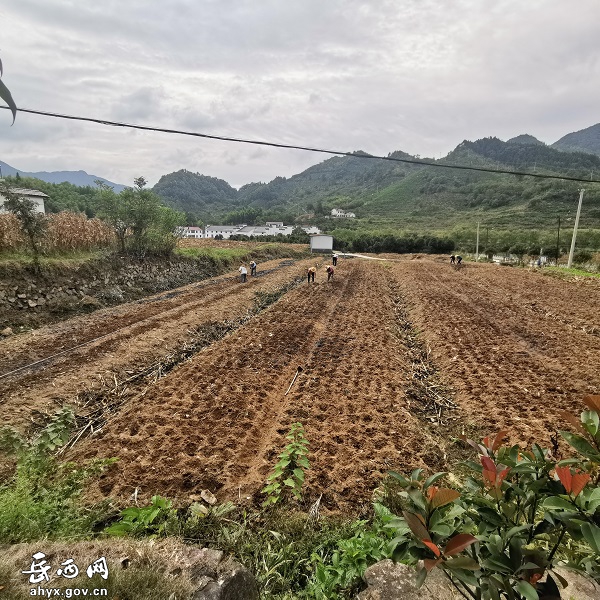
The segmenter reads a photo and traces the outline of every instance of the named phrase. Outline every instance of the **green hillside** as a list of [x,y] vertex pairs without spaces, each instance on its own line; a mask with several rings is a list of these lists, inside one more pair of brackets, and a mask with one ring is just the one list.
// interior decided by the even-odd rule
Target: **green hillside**
[[237,190],[223,180],[195,173],[182,169],[182,170],[162,176],[153,190],[163,201],[167,205],[179,211],[192,214],[201,219],[210,219],[213,215],[222,213],[237,205]]
[[585,129],[565,135],[551,146],[556,149],[567,152],[585,152],[600,155],[600,123]]
[[[250,183],[237,191],[221,180],[183,171],[164,176],[154,189],[168,205],[213,222],[256,222],[279,219],[316,223],[326,229],[388,229],[420,232],[424,230],[444,232],[476,222],[499,229],[553,229],[559,217],[565,219],[574,217],[580,183],[455,169],[449,165],[457,165],[587,178],[595,171],[600,177],[600,157],[582,152],[563,152],[541,143],[529,143],[532,136],[519,136],[508,142],[493,138],[462,142],[446,157],[435,162],[439,167],[359,157],[366,154],[359,151],[353,156],[333,157],[321,162],[290,178],[278,177],[268,183]],[[583,228],[600,229],[600,185],[588,184],[580,223]],[[355,211],[357,219],[343,221],[323,218],[330,213],[331,207]],[[390,154],[388,158],[417,159],[399,151]]]

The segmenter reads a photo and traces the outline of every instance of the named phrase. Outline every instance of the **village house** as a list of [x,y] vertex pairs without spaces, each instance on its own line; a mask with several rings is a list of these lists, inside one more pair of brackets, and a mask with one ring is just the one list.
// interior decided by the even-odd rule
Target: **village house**
[[356,217],[355,213],[335,208],[334,207],[331,211],[331,218],[354,218]]
[[[290,236],[296,227],[290,225],[286,226],[283,222],[268,222],[263,226],[258,226],[243,224],[228,226],[230,225],[207,225],[204,231],[204,235],[198,235],[194,230],[200,228],[187,227],[182,229],[182,237],[201,237],[214,239],[218,235],[222,236],[222,239],[228,239],[233,235],[241,235],[259,237],[277,235]],[[316,226],[303,226],[302,229],[308,234],[317,234],[321,232]]]
[[[22,198],[28,199],[34,202],[35,206],[34,205],[35,212],[45,214],[45,199],[49,197],[43,192],[36,190],[21,188],[14,188],[9,188],[10,192],[16,194]],[[4,213],[7,212],[4,206],[5,199],[0,190],[0,213]]]

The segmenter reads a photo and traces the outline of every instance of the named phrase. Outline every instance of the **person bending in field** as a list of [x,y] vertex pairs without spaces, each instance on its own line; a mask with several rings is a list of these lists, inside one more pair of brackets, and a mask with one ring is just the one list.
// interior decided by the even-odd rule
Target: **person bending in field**
[[334,268],[330,265],[331,266],[327,266],[326,271],[328,275],[328,277],[327,281],[330,281],[330,279],[333,279],[334,273]]
[[338,256],[335,252],[332,256],[332,261],[334,268],[337,264]]
[[458,255],[456,257],[456,263],[457,265],[461,265],[462,261],[462,256]]
[[450,256],[450,264],[455,264],[455,256],[454,254]]
[[257,263],[254,261],[253,261],[250,263],[251,271],[250,275],[252,276],[256,276]]
[[309,284],[312,280],[313,283],[315,279],[316,267],[309,267],[307,271],[307,281]]
[[241,265],[239,269],[238,269],[240,273],[241,283],[245,283],[247,278],[247,268],[243,265]]

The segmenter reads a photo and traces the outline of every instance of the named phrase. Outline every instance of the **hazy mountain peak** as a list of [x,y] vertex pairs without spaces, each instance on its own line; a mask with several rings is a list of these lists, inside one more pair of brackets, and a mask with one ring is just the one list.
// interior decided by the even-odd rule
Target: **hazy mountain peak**
[[535,137],[529,134],[522,134],[517,136],[516,136],[507,140],[507,143],[519,144],[530,145],[546,145]]

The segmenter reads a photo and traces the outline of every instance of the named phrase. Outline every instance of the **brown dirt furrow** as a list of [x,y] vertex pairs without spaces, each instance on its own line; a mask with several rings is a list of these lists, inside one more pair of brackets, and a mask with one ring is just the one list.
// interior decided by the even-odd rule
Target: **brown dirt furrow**
[[[303,422],[310,445],[311,470],[307,474],[306,486],[309,500],[323,493],[322,506],[353,513],[369,503],[373,489],[386,469],[440,464],[440,447],[407,410],[404,394],[410,369],[396,335],[393,308],[380,267],[345,261],[339,266],[334,284],[323,282],[298,288],[242,328],[208,348],[158,382],[145,396],[133,401],[100,432],[76,447],[75,455],[80,458],[119,455],[121,459],[99,484],[99,493],[125,500],[138,487],[143,498],[158,492],[183,500],[207,487],[221,499],[261,501],[260,489],[286,442],[284,437],[293,422]],[[299,365],[304,369],[288,396],[284,395]]]
[[[197,284],[190,285],[137,302],[99,311],[1,341],[2,375],[10,370],[53,355],[83,343],[83,347],[73,350],[31,369],[26,369],[0,379],[0,404],[12,423],[18,425],[28,421],[32,411],[47,412],[62,404],[73,400],[78,393],[96,388],[104,378],[120,377],[125,373],[151,364],[183,345],[190,336],[190,331],[206,323],[238,318],[253,306],[256,291],[269,291],[301,275],[309,261],[296,262],[276,260],[261,264],[263,275],[250,279],[246,285],[239,284],[233,273]],[[90,341],[101,336],[106,336],[96,341]]]
[[[600,338],[590,334],[589,327],[597,327],[599,322],[598,309],[599,289],[595,284],[585,285],[544,277],[537,273],[519,269],[505,269],[492,265],[469,265],[458,272],[445,265],[429,260],[418,265],[407,261],[394,266],[394,272],[411,303],[414,321],[433,348],[437,362],[445,369],[451,382],[458,391],[457,401],[472,423],[487,432],[509,427],[515,438],[529,443],[535,439],[549,445],[549,435],[566,425],[560,417],[560,410],[580,411],[582,395],[599,390]],[[566,315],[564,319],[553,318],[553,314]]]

